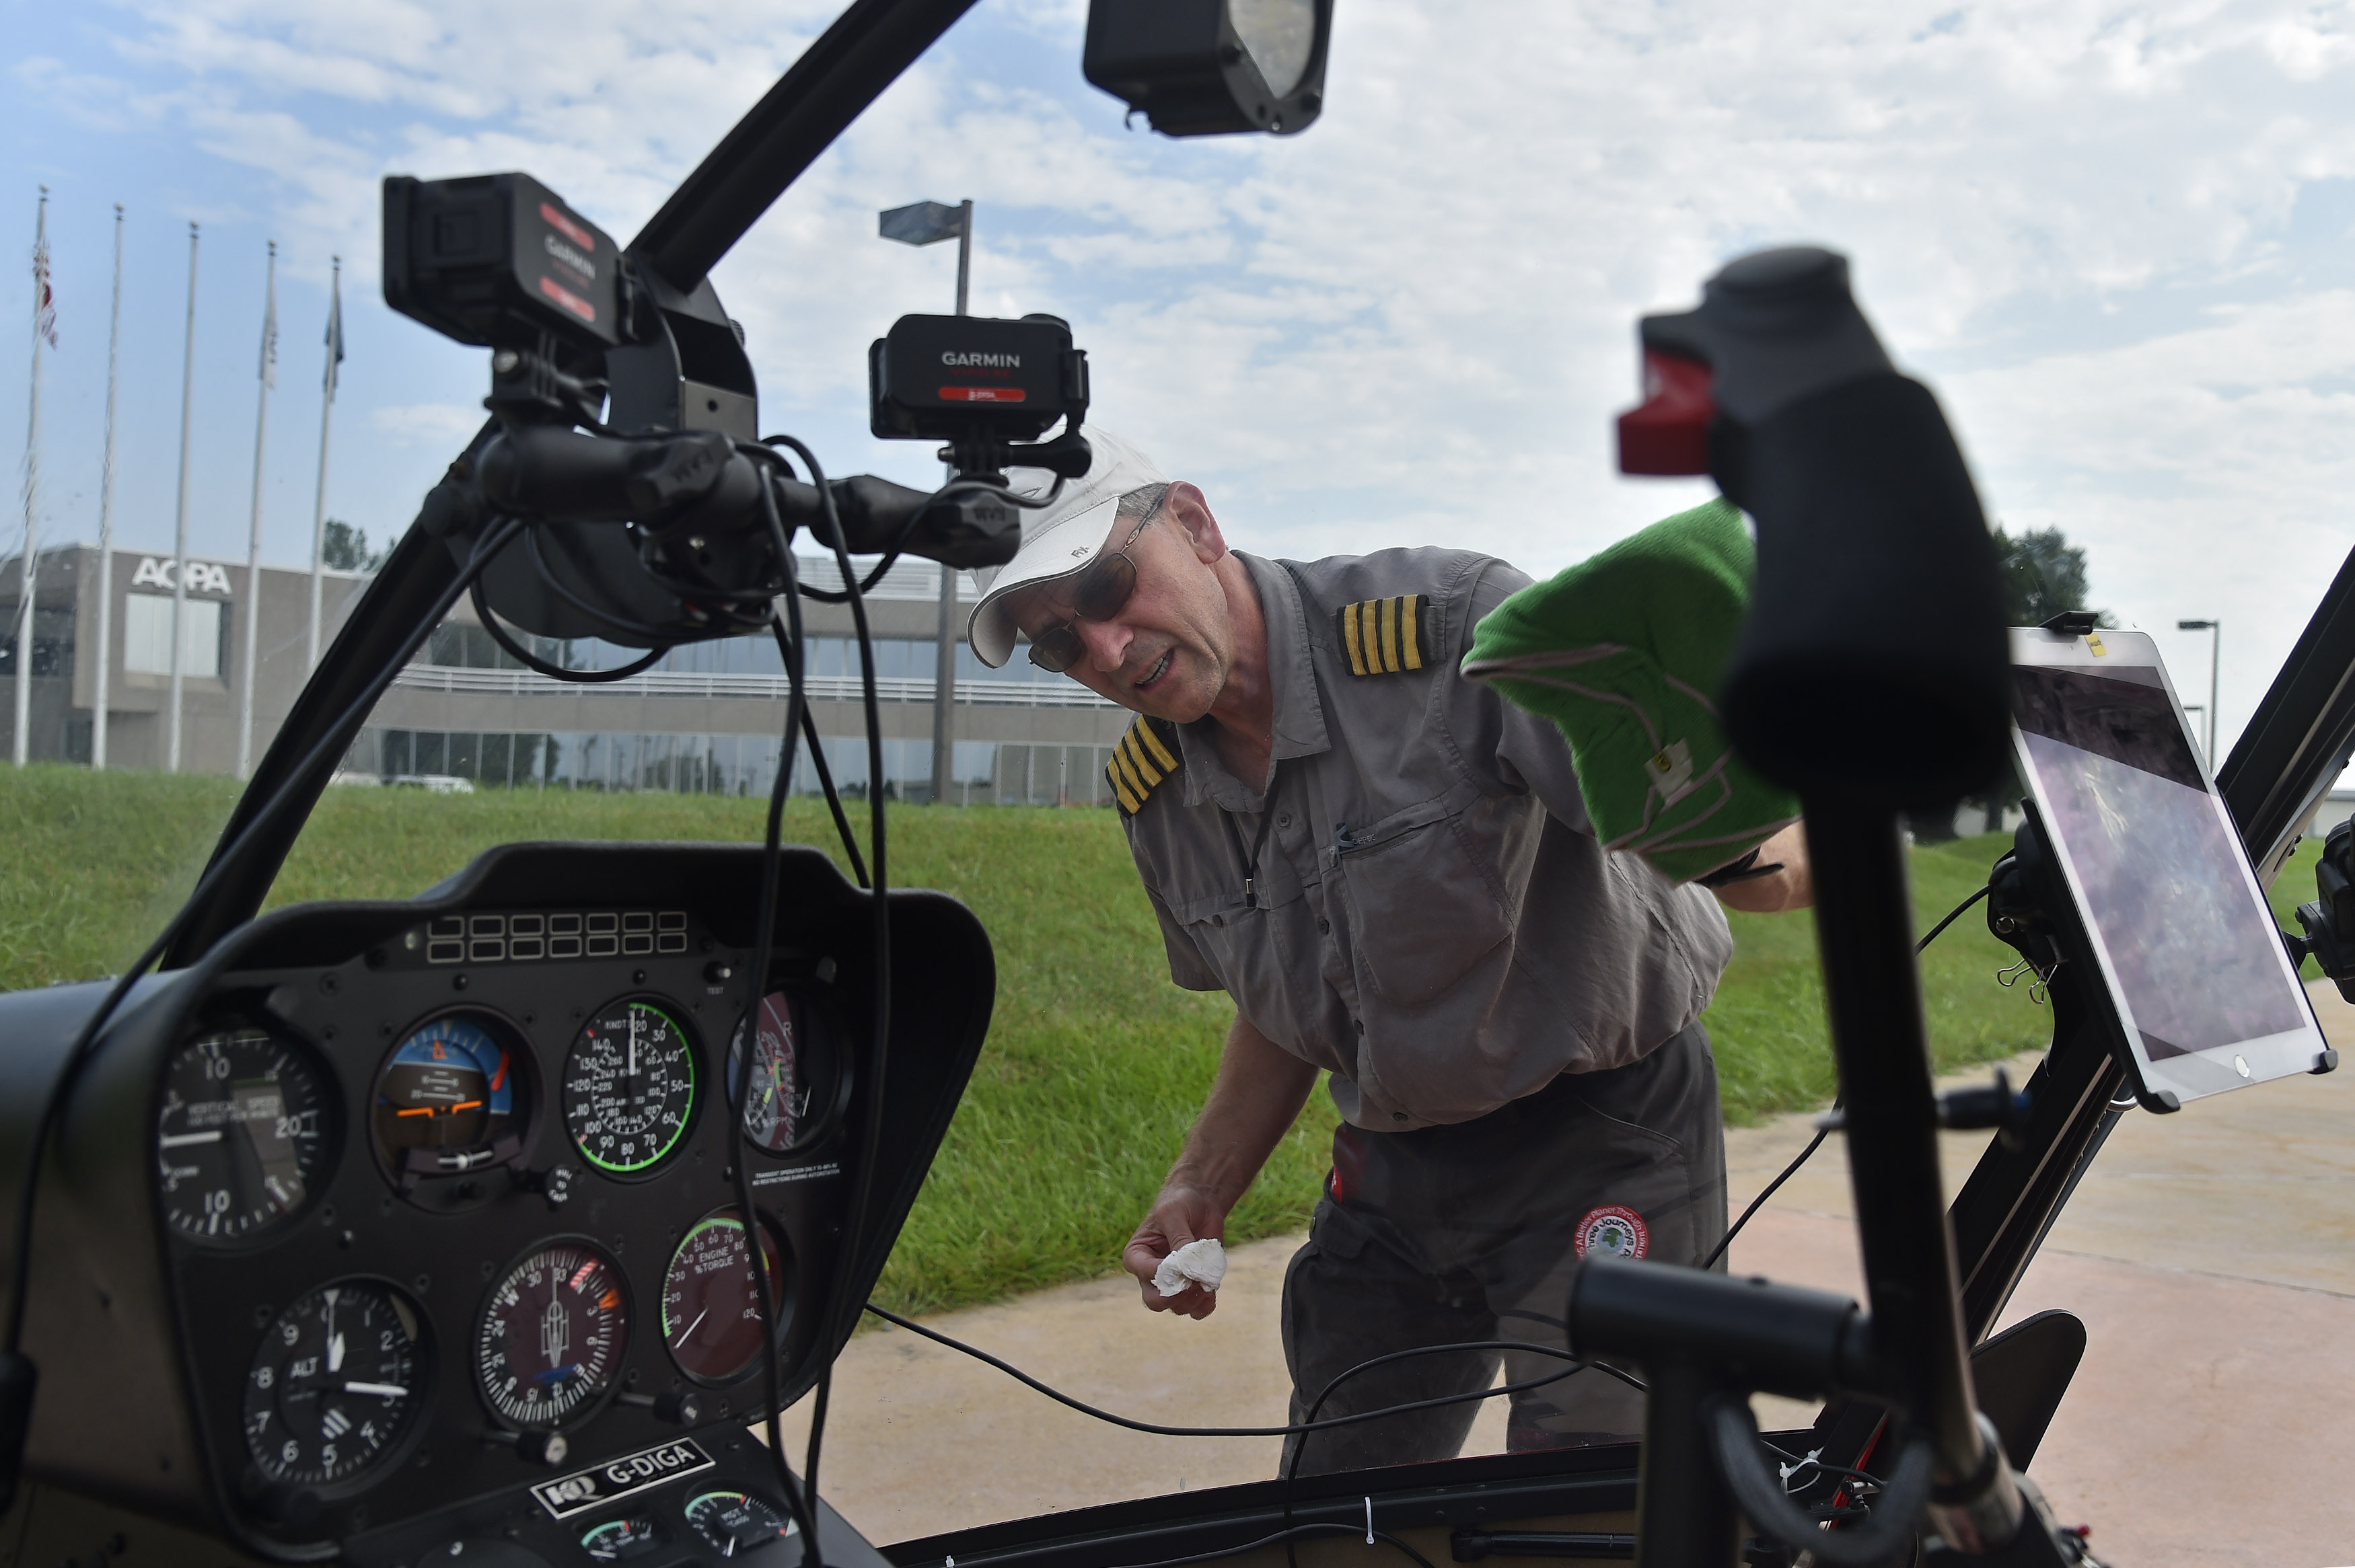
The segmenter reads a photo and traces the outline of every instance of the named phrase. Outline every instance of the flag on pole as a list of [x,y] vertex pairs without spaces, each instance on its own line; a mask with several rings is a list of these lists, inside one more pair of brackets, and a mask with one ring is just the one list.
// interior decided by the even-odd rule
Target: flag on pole
[[338,366],[345,357],[344,335],[340,307],[340,278],[338,267],[331,285],[331,309],[325,339],[327,350],[324,384],[327,401],[332,402],[338,384]]
[[45,237],[37,239],[33,254],[34,284],[36,299],[36,331],[53,349],[59,346],[55,305],[50,277],[50,258]]
[[276,379],[278,327],[275,308],[274,267],[270,275],[266,291],[265,315],[261,338],[259,376],[265,387],[274,389]]

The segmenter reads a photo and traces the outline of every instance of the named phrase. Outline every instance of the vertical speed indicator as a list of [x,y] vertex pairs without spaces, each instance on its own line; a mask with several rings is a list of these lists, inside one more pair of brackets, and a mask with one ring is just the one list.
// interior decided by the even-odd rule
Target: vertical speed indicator
[[166,1221],[175,1233],[201,1244],[232,1245],[255,1239],[300,1212],[315,1188],[328,1160],[330,1101],[325,1070],[307,1050],[260,1029],[241,1028],[208,1034],[181,1047],[172,1057],[165,1077],[155,1141],[157,1176]]

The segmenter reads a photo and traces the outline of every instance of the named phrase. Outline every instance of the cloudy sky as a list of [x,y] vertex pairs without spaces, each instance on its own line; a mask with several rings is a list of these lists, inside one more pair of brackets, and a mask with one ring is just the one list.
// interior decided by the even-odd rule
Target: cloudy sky
[[[1480,546],[1542,574],[1706,492],[1613,473],[1609,421],[1635,387],[1635,318],[1689,302],[1714,267],[1750,248],[1810,240],[1850,254],[1859,294],[1899,360],[1941,393],[1996,516],[2012,528],[2058,526],[2089,549],[2095,602],[2157,633],[2189,697],[2205,696],[2207,639],[2173,630],[2179,617],[2224,620],[2223,732],[2228,746],[2348,549],[2355,408],[2355,5],[2274,0],[1977,5],[1678,0],[1646,5],[1340,0],[1325,118],[1303,137],[1164,141],[1082,80],[1082,0],[986,0],[804,178],[714,275],[762,377],[762,427],[803,435],[834,469],[924,479],[930,452],[865,435],[863,347],[900,313],[947,307],[954,257],[878,240],[875,210],[922,198],[977,201],[976,312],[1061,313],[1091,353],[1100,421],[1200,482],[1246,547],[1299,556],[1429,541]],[[379,538],[398,529],[479,414],[483,361],[389,313],[378,298],[378,179],[528,169],[624,238],[837,9],[804,1],[189,0],[0,5],[8,37],[0,314],[24,322],[36,185],[48,184],[63,348],[49,358],[43,452],[45,533],[95,537],[112,204],[126,207],[118,528],[126,543],[167,548],[173,524],[189,220],[201,222],[190,520],[195,552],[241,559],[251,478],[264,242],[281,246],[282,375],[271,408],[265,556],[292,563],[307,552],[329,258],[343,257],[349,338],[328,506]],[[25,427],[23,359],[0,383],[6,440]]]

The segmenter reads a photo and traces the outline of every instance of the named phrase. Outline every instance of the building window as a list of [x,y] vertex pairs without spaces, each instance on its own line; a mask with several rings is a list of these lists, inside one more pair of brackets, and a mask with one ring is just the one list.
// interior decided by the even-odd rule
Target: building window
[[[171,672],[170,652],[174,601],[169,596],[133,593],[126,595],[124,624],[124,669],[132,673],[167,674]],[[183,603],[181,673],[185,676],[219,677],[223,601],[190,599]]]

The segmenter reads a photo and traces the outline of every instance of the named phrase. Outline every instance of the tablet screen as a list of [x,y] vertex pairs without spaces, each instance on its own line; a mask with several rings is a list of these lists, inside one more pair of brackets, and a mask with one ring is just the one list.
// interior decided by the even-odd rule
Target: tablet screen
[[2073,874],[2088,924],[2105,953],[2131,1030],[2151,1064],[2312,1028],[2311,1018],[2221,803],[2211,792],[2158,667],[2116,661],[2098,670],[2048,664],[2014,666],[2022,749],[2054,835]]

